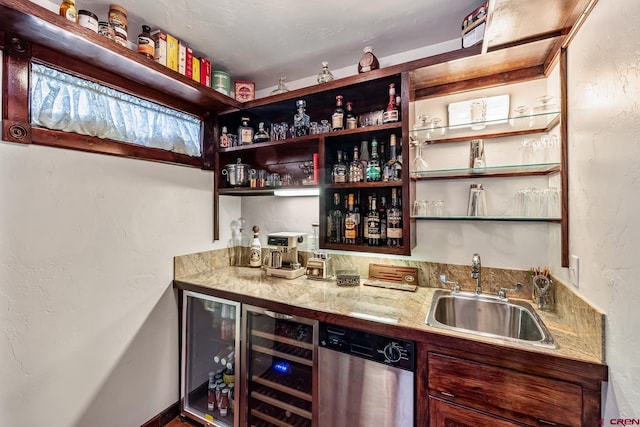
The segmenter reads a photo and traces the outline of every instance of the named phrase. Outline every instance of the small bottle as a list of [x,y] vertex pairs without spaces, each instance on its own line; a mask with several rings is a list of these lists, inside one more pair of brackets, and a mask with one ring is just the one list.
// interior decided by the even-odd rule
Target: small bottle
[[380,245],[385,245],[387,240],[387,235],[386,231],[387,227],[387,214],[386,197],[383,195],[380,200],[378,211],[379,211],[380,227]]
[[361,182],[364,180],[364,171],[362,163],[360,162],[359,155],[358,147],[356,145],[353,150],[353,158],[349,166],[348,175],[348,182],[352,183]]
[[249,124],[249,117],[241,117],[241,124],[238,129],[238,145],[248,145],[253,143],[254,130]]
[[259,124],[259,128],[254,137],[254,143],[266,142],[270,140],[269,134],[268,134],[264,128],[264,124],[265,123],[261,122]]
[[224,126],[223,125],[219,141],[219,144],[220,148],[228,148],[229,144],[229,140],[227,128],[228,127]]
[[348,208],[344,223],[344,236],[346,244],[356,244],[358,237],[358,223],[357,214],[354,208],[355,203],[354,200],[355,195],[351,192],[348,196]]
[[333,183],[343,183],[347,182],[348,176],[348,169],[346,165],[343,160],[343,152],[339,150],[337,152],[337,163],[333,166],[331,178]]
[[334,78],[333,74],[329,71],[328,66],[328,62],[324,61],[323,63],[322,61],[322,69],[318,75],[317,78],[317,82],[320,83],[325,83],[334,80]]
[[380,244],[381,231],[380,214],[377,207],[377,200],[376,195],[374,192],[371,197],[371,200],[368,214],[367,215],[367,222],[366,226],[367,228],[368,246],[379,246]]
[[70,21],[77,23],[77,11],[75,3],[75,0],[63,0],[60,6],[59,15]]
[[383,181],[400,181],[402,178],[402,164],[397,158],[396,135],[392,134],[390,138],[390,147],[389,160],[385,163],[384,168],[383,177]]
[[215,373],[213,371],[208,373],[209,377],[207,396],[207,411],[214,411],[216,407],[216,383],[214,377]]
[[229,401],[229,389],[227,388],[223,388],[222,390],[221,397],[219,403],[219,412],[221,417],[225,417],[228,415]]
[[342,106],[343,95],[337,95],[336,98],[336,106],[332,114],[332,130],[335,131],[344,130],[345,112]]
[[395,84],[391,83],[389,86],[389,101],[387,106],[383,114],[383,123],[388,123],[397,122],[399,118],[399,111],[396,103]]
[[340,201],[340,194],[336,192],[334,195],[333,206],[328,213],[327,224],[327,234],[326,239],[328,243],[342,243],[343,227],[343,213]]
[[155,43],[153,39],[150,34],[150,27],[146,25],[142,25],[142,33],[138,37],[137,41],[138,45],[137,49],[138,53],[143,55],[150,59],[154,59],[155,47]]
[[356,129],[357,127],[357,119],[354,113],[353,114],[353,109],[352,102],[348,102],[346,103],[347,109],[345,123],[346,130],[347,129]]
[[254,234],[250,249],[250,266],[254,268],[259,268],[262,264],[262,260],[261,245],[259,239],[259,226],[255,225],[254,224],[253,229]]
[[379,68],[379,62],[377,58],[373,53],[373,49],[370,45],[364,48],[364,53],[358,64],[358,73],[364,73],[370,71],[375,70]]
[[366,173],[366,180],[370,182],[381,181],[381,170],[380,163],[378,155],[378,141],[374,138],[371,144],[371,157],[368,163]]
[[397,193],[397,188],[392,188],[391,199],[391,205],[387,213],[387,226],[386,230],[387,246],[396,247],[401,247],[403,243],[402,234],[402,211]]
[[294,136],[299,137],[309,135],[310,121],[310,117],[305,113],[306,103],[304,100],[297,100],[296,102],[297,112],[294,116]]

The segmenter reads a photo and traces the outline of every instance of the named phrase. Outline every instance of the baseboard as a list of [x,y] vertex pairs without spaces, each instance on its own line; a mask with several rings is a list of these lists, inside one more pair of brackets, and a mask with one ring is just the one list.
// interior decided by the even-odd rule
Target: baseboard
[[142,425],[141,427],[163,427],[170,422],[180,414],[180,402],[178,401],[171,405],[153,418]]

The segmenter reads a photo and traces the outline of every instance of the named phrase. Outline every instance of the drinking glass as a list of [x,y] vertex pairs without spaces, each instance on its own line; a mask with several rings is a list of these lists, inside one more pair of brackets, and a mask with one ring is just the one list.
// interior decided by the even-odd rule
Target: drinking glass
[[536,142],[536,138],[524,138],[522,142],[520,147],[522,164],[526,165],[535,164],[534,146]]
[[434,216],[440,217],[445,215],[445,202],[442,200],[431,201],[431,215]]
[[411,165],[411,171],[415,173],[420,173],[420,172],[428,170],[429,166],[424,156],[424,148],[427,143],[423,141],[416,141],[415,143],[416,151],[416,155]]

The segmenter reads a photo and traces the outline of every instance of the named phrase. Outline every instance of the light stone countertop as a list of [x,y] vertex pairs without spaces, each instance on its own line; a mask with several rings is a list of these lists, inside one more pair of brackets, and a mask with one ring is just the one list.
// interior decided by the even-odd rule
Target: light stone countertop
[[582,337],[560,321],[555,313],[544,312],[534,308],[550,331],[559,348],[553,349],[500,339],[489,338],[466,333],[446,330],[430,326],[425,323],[433,295],[437,288],[419,287],[416,292],[405,291],[366,286],[343,287],[337,286],[335,281],[322,281],[308,279],[304,276],[292,280],[267,276],[265,270],[242,267],[224,267],[209,271],[183,276],[175,280],[202,288],[201,293],[210,293],[206,290],[227,292],[240,296],[247,296],[307,309],[385,323],[436,334],[442,334],[530,351],[544,353],[573,360],[600,364],[604,362],[589,350],[588,337]]

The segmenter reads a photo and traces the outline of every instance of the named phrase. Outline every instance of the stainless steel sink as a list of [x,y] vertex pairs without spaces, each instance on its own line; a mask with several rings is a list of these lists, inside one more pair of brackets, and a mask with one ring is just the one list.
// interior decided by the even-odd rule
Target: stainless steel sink
[[426,321],[428,325],[444,329],[465,332],[473,334],[554,348],[557,347],[550,333],[530,304],[520,301],[514,301],[490,295],[477,295],[473,293],[459,292],[455,293],[445,290],[437,290],[434,295]]

